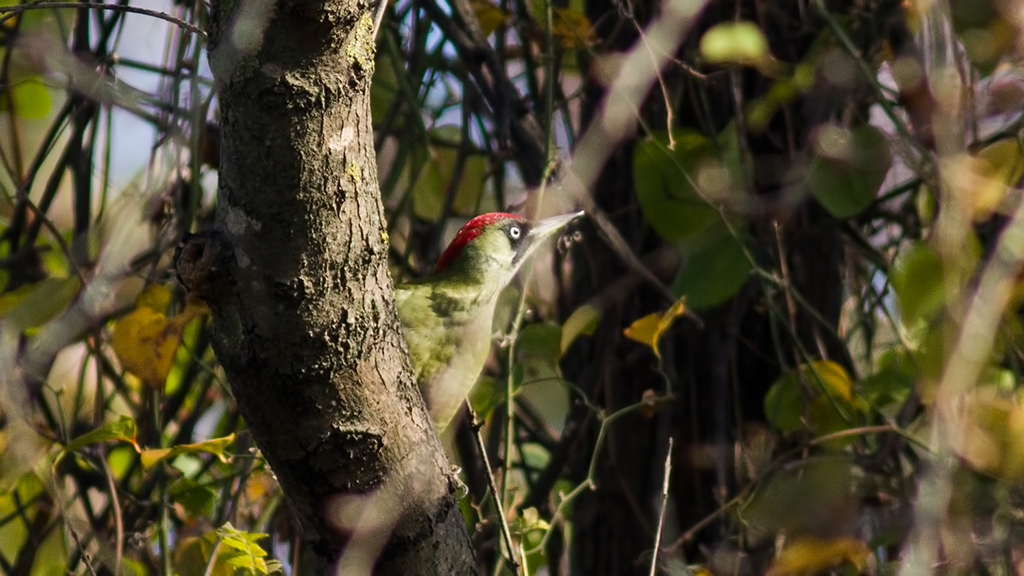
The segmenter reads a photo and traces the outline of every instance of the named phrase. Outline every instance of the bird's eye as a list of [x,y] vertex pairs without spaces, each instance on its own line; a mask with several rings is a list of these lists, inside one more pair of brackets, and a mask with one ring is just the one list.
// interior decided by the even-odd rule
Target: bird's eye
[[509,229],[508,233],[511,239],[516,240],[521,237],[522,231],[519,226],[513,226]]

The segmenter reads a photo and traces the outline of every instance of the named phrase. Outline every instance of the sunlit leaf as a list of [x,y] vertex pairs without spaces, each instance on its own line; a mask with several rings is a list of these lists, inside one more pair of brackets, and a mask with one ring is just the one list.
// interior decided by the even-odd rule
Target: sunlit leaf
[[657,357],[661,358],[659,347],[660,339],[676,320],[686,312],[686,295],[679,299],[664,313],[658,312],[647,315],[635,321],[623,331],[625,336],[650,347]]
[[716,25],[707,31],[700,40],[700,53],[709,62],[720,64],[756,64],[769,57],[770,53],[767,40],[763,32],[754,23],[746,21],[728,22]]
[[107,423],[101,427],[76,437],[64,447],[64,453],[71,453],[85,446],[114,440],[127,442],[138,448],[136,441],[136,422],[129,416],[121,415],[115,420]]
[[646,345],[653,348],[656,354],[660,357],[660,353],[657,349],[658,331],[658,327],[660,323],[662,314],[661,312],[655,312],[644,316],[634,321],[629,327],[625,328],[623,332],[626,337]]
[[158,284],[153,284],[146,287],[141,294],[137,297],[136,304],[137,307],[147,307],[157,311],[165,311],[171,303],[172,297],[171,293],[165,286]]
[[835,125],[825,125],[818,128],[814,136],[815,155],[810,163],[808,184],[813,195],[826,210],[837,218],[846,218],[856,215],[872,204],[891,164],[891,157],[887,138],[881,131],[871,125],[863,125],[849,130]]
[[147,307],[141,307],[131,312],[116,323],[112,337],[112,346],[125,369],[138,376],[151,387],[162,386],[171,366],[179,341],[179,335],[174,326],[164,314]]
[[581,335],[592,335],[596,328],[599,320],[600,312],[598,308],[591,304],[585,304],[574,310],[562,325],[560,348],[560,354],[563,356],[575,340]]
[[223,462],[228,462],[228,456],[223,452],[235,441],[235,433],[230,435],[197,443],[178,445],[171,448],[141,450],[141,460],[144,467],[149,468],[161,461],[174,458],[182,454],[193,454],[206,453],[214,455]]
[[236,570],[241,570],[245,574],[256,576],[281,572],[281,566],[279,562],[266,559],[267,552],[257,542],[268,537],[266,534],[244,532],[235,528],[228,522],[221,527],[205,535],[202,540],[204,557],[209,560],[218,541],[220,545],[216,561],[218,565],[226,566],[229,570],[225,574],[234,574]]
[[163,313],[170,301],[169,292],[163,286],[150,286],[138,299],[136,309],[117,321],[113,330],[111,344],[123,367],[140,378],[148,385],[154,387],[163,386],[180,342],[184,328],[191,320],[208,311],[202,303],[190,302],[181,314],[169,318]]
[[828,539],[811,536],[802,536],[795,539],[784,548],[773,561],[767,573],[768,576],[797,576],[820,573],[847,562],[860,572],[864,569],[869,550],[864,542],[857,538],[845,537]]

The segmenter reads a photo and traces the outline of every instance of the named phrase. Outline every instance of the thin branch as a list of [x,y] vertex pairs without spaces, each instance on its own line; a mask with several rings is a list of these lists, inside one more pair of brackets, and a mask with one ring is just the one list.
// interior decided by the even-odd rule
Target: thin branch
[[656,576],[658,553],[660,547],[666,506],[669,498],[669,485],[672,463],[673,438],[669,436],[665,463],[659,516],[649,574],[651,576]]
[[[509,560],[513,570],[517,574],[523,574],[522,567],[518,560],[515,547],[507,521],[502,500],[503,494],[498,491],[493,475],[486,448],[482,438],[481,431],[482,423],[467,399],[466,406],[471,418],[471,425],[477,448],[484,462],[490,489],[495,502],[503,539],[509,555]],[[510,457],[506,455],[506,462]],[[511,397],[507,401],[512,402]]]
[[74,2],[43,2],[13,5],[0,7],[0,14],[8,14],[0,19],[0,25],[25,11],[41,9],[72,9],[91,8],[144,15],[171,23],[189,32],[196,34],[205,38],[206,34],[203,30],[194,25],[163,12],[136,7],[123,4],[110,4],[102,2],[93,2],[78,1]]

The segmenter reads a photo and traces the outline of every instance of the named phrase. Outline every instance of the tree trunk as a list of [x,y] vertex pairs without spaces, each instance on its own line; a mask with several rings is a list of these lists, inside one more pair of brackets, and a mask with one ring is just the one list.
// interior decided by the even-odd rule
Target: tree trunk
[[372,568],[379,574],[469,574],[475,567],[465,524],[454,497],[454,478],[413,381],[394,306],[370,124],[369,85],[374,63],[372,7],[366,1],[330,0],[274,2],[216,2],[210,37],[210,62],[217,81],[223,131],[216,233],[186,244],[178,267],[194,276],[206,276],[197,288],[213,309],[215,349],[253,436],[273,470],[318,559],[317,572],[323,573],[341,557],[340,572]]

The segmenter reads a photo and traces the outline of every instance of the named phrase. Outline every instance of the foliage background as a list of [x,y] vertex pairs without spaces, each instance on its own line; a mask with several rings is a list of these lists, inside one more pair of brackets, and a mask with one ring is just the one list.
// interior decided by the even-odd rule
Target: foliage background
[[[492,470],[485,468],[468,424],[448,440],[468,486],[463,504],[481,571],[571,574],[684,573],[1015,573],[1022,565],[1020,483],[1024,459],[1018,278],[1024,258],[1021,127],[1020,3],[1012,0],[649,3],[501,0],[400,0],[386,6],[378,35],[371,105],[395,281],[425,273],[458,226],[475,213],[510,208],[540,216],[584,206],[590,219],[526,272],[495,324],[498,344],[473,399]],[[204,52],[208,7],[200,2],[92,4],[69,2],[0,7],[4,57],[0,69],[0,221],[0,571],[11,574],[291,572],[302,565],[303,549],[279,488],[249,438],[210,347],[208,316],[173,280],[173,251],[186,232],[205,229],[212,219],[219,156],[217,100]],[[514,544],[513,555],[503,544],[487,473],[493,473]]]

